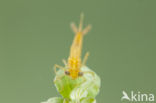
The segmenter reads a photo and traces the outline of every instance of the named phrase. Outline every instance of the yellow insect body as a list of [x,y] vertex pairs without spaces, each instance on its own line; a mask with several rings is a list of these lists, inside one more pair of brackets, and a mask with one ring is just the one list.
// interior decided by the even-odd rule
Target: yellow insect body
[[71,45],[70,55],[68,59],[68,67],[69,69],[68,70],[70,74],[70,75],[73,79],[77,78],[79,74],[78,74],[80,71],[80,69],[82,65],[81,60],[81,56],[82,42],[83,36],[81,32],[78,32],[75,36],[72,46]]
[[81,14],[80,22],[79,27],[78,29],[73,22],[71,25],[71,26],[75,34],[75,36],[72,44],[70,50],[70,54],[68,59],[68,63],[67,64],[64,60],[66,67],[67,68],[62,67],[58,65],[55,65],[55,71],[56,73],[56,68],[59,68],[64,70],[66,75],[69,75],[72,79],[76,79],[78,77],[83,75],[83,72],[81,72],[80,68],[85,64],[88,54],[86,54],[82,62],[81,59],[81,54],[82,48],[83,36],[89,31],[91,27],[90,25],[88,26],[83,30],[82,29],[83,18],[83,14]]

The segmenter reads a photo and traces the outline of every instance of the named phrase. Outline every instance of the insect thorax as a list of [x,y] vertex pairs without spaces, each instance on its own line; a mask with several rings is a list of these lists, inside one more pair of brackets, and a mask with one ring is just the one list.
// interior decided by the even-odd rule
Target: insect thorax
[[76,70],[79,71],[81,66],[81,59],[77,57],[70,57],[68,60],[68,65],[69,69],[75,70],[76,72]]

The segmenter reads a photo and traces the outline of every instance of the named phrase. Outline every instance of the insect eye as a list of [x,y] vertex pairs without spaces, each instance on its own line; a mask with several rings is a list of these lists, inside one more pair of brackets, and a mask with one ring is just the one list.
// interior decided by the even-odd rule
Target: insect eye
[[70,72],[69,71],[65,71],[66,76],[67,75],[70,75]]
[[79,72],[78,75],[79,76],[83,76],[83,72]]

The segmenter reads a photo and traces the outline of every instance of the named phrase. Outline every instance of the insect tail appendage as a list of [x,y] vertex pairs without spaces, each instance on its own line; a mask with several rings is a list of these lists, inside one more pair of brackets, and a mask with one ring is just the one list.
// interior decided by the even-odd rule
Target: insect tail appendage
[[88,25],[84,30],[83,28],[83,24],[84,14],[82,12],[80,16],[80,22],[79,27],[78,29],[74,22],[71,23],[71,27],[73,31],[75,34],[79,34],[79,33],[83,35],[87,34],[90,30],[91,29],[91,25]]

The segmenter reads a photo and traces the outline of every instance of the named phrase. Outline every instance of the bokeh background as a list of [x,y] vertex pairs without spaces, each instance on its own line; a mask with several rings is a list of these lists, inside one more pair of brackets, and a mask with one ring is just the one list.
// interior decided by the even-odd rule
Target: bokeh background
[[152,93],[156,95],[156,28],[156,0],[1,0],[0,3],[0,103],[39,103],[46,100],[51,97],[60,96],[56,90],[53,81],[55,75],[53,69],[54,64],[59,64],[63,66],[62,59],[66,59],[68,58],[70,46],[74,35],[70,28],[69,24],[74,20],[78,25],[80,13],[84,11],[85,17],[84,25],[92,24],[92,30],[84,37],[83,56],[87,51],[91,52],[87,62],[87,65],[98,74],[101,78],[102,83],[100,92],[96,99],[97,99],[97,103],[121,103],[122,90],[126,90],[128,94],[132,90],[136,92],[139,91],[142,93]]

